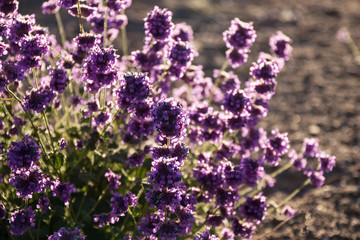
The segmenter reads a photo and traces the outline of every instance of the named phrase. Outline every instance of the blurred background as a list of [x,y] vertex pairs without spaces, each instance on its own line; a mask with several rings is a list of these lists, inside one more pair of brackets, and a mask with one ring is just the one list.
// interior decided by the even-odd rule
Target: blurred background
[[[337,33],[340,28],[347,28],[355,43],[360,46],[360,0],[305,0],[299,1],[257,0],[133,0],[133,4],[126,12],[130,22],[127,27],[130,51],[142,48],[144,35],[143,28],[143,20],[154,5],[171,10],[174,14],[173,19],[174,23],[186,22],[193,27],[196,47],[200,53],[194,63],[203,65],[208,76],[212,76],[213,69],[220,68],[224,61],[226,48],[222,38],[222,32],[230,26],[230,21],[236,17],[243,21],[252,21],[258,36],[247,63],[235,71],[243,82],[247,80],[250,63],[257,60],[259,51],[270,52],[268,41],[270,36],[280,30],[293,39],[293,55],[277,78],[278,82],[277,93],[272,99],[268,117],[263,120],[261,124],[266,130],[277,128],[282,132],[289,132],[289,137],[295,149],[300,150],[303,138],[314,137],[319,139],[321,149],[328,151],[337,157],[337,164],[333,172],[327,176],[326,185],[319,190],[309,186],[289,204],[298,210],[297,215],[276,231],[272,229],[284,219],[276,216],[269,217],[258,231],[258,235],[270,233],[265,239],[360,239],[360,150],[359,146],[360,106],[360,66],[356,62],[348,45],[337,39]],[[41,15],[41,0],[20,0],[19,12],[25,14],[36,13],[37,22],[43,26],[48,26],[51,33],[59,35],[54,15]],[[281,175],[271,195],[271,200],[278,201],[282,199],[302,182],[304,177],[293,171]],[[60,10],[69,41],[78,33],[78,20],[68,15],[66,11]],[[115,47],[120,48],[121,38],[115,41]]]

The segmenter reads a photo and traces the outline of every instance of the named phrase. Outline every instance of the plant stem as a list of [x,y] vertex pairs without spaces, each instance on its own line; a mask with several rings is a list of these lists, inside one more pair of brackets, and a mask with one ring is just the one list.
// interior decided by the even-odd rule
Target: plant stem
[[94,205],[89,212],[90,215],[96,208],[102,199],[105,195],[107,190],[108,190],[108,185],[102,192],[97,201]]
[[47,129],[50,140],[53,153],[55,153],[55,148],[53,140],[51,134],[49,126],[48,119],[44,111],[43,110],[42,114],[44,118],[46,127]]
[[209,103],[210,105],[213,99],[214,95],[216,89],[220,83],[221,76],[221,72],[225,71],[229,63],[227,59],[222,66],[220,70],[219,76],[215,79],[213,91],[212,91],[208,101]]
[[35,239],[31,231],[31,228],[29,227],[27,227],[28,232],[31,239],[34,240],[35,240]]
[[106,48],[107,44],[107,34],[108,20],[109,8],[107,6],[107,0],[106,1],[104,4],[104,7],[106,7],[104,21],[104,35],[103,33],[104,39],[104,48]]
[[[286,198],[279,204],[278,204],[277,208],[281,207],[282,206],[292,199],[294,197],[303,189],[312,182],[311,181],[310,179],[307,179],[301,186],[296,189]],[[266,212],[270,213],[274,211],[275,209],[275,207],[272,207]]]
[[276,176],[290,168],[293,164],[290,162],[286,164],[280,168],[271,173],[269,176],[273,178],[276,177]]
[[77,1],[78,13],[79,22],[80,32],[83,33],[84,33],[84,29],[82,23],[81,9],[80,4],[80,0]]
[[66,35],[65,33],[63,24],[60,13],[58,10],[55,14],[56,19],[59,30],[60,35],[63,48],[65,45],[66,39]]
[[[122,25],[124,26],[121,26],[122,44],[123,55],[126,56],[128,55],[127,42],[127,36],[126,25]],[[124,10],[122,10],[122,14],[124,14]]]

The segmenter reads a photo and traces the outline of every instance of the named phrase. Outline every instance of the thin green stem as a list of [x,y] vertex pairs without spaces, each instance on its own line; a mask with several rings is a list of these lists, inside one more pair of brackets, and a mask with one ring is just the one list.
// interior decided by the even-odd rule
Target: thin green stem
[[107,0],[106,1],[104,4],[105,8],[106,6],[104,21],[104,35],[103,33],[104,39],[104,46],[106,49],[107,43],[107,36],[108,20],[109,8],[107,6]]
[[63,24],[60,13],[58,10],[55,14],[56,19],[59,30],[60,35],[63,48],[65,46],[66,38],[66,36]]
[[220,70],[220,72],[219,76],[215,79],[213,91],[212,91],[208,101],[210,105],[212,101],[213,100],[214,94],[216,89],[220,83],[221,77],[221,73],[226,70],[226,67],[227,69],[229,63],[227,59],[222,66]]
[[286,198],[279,204],[278,204],[276,208],[274,207],[272,207],[266,212],[270,213],[272,212],[277,208],[279,208],[285,204],[293,198],[303,189],[312,182],[311,181],[310,179],[307,179],[301,186],[296,189]]
[[84,33],[84,29],[82,23],[82,18],[81,11],[80,0],[77,1],[78,13],[79,22],[80,32],[83,33]]
[[31,239],[34,240],[35,240],[34,236],[33,235],[30,227],[27,227],[28,232]]
[[49,125],[48,119],[44,111],[43,110],[42,114],[45,121],[45,123],[48,133],[50,140],[51,145],[53,153],[55,153],[55,147],[51,134],[50,130]]
[[94,205],[89,212],[90,215],[93,211],[94,211],[105,195],[107,190],[108,190],[108,185],[102,192],[97,201]]
[[[122,45],[123,55],[126,56],[128,55],[127,38],[127,36],[126,25],[123,25],[121,28],[122,41]],[[124,10],[122,10],[122,14],[124,14]],[[151,46],[152,48],[152,45]]]
[[290,162],[286,164],[280,168],[271,173],[269,176],[272,178],[276,177],[276,176],[290,168],[293,164]]

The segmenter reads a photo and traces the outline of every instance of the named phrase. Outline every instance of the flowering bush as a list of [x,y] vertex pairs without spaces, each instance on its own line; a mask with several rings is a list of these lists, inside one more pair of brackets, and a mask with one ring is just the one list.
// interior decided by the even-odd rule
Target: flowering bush
[[[0,176],[1,200],[0,205],[1,237],[8,239],[28,234],[31,239],[129,239],[225,239],[252,238],[257,226],[272,212],[283,208],[283,215],[293,217],[296,211],[285,205],[300,189],[310,184],[321,187],[325,180],[324,174],[334,168],[335,158],[320,150],[316,139],[305,139],[302,153],[297,153],[291,146],[287,134],[276,129],[268,131],[258,126],[259,121],[268,114],[270,100],[275,93],[277,83],[276,76],[284,67],[292,52],[291,39],[280,31],[270,37],[269,43],[272,54],[261,53],[250,69],[250,78],[242,84],[234,72],[227,71],[227,67],[237,68],[246,62],[256,35],[253,24],[234,19],[223,35],[227,50],[226,61],[220,70],[214,70],[213,77],[206,77],[201,66],[193,65],[192,61],[198,54],[194,44],[191,27],[184,23],[173,24],[171,11],[156,6],[144,19],[145,36],[143,49],[127,54],[125,9],[131,6],[131,0],[84,1],[68,0],[48,0],[42,4],[43,14],[56,14],[61,36],[61,44],[46,28],[36,25],[35,15],[22,15],[17,12],[18,0],[0,0],[0,50],[1,58],[0,81],[1,101]],[[262,191],[265,187],[274,187],[276,175],[292,167],[309,178],[281,203],[270,205]],[[60,8],[68,9],[69,14],[79,18],[80,33],[72,41],[67,41],[59,13]],[[111,44],[122,33],[122,54]],[[85,19],[92,27],[87,33],[82,24]],[[270,173],[284,159],[289,162]]]

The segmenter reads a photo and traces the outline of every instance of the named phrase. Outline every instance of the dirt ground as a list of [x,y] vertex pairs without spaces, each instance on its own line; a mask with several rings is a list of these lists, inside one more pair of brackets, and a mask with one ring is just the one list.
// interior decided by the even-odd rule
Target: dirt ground
[[[348,28],[354,40],[360,45],[360,0],[304,0],[300,1],[266,0],[133,0],[133,5],[127,12],[130,23],[128,27],[130,42],[130,50],[140,49],[144,33],[138,30],[143,28],[143,19],[154,5],[169,8],[174,14],[174,23],[185,21],[193,27],[196,45],[201,55],[194,62],[204,65],[209,76],[214,68],[220,68],[224,60],[225,45],[222,39],[222,32],[229,27],[231,19],[237,17],[244,21],[253,21],[258,34],[257,40],[252,49],[248,63],[237,71],[242,80],[247,80],[250,63],[256,59],[259,51],[269,52],[268,38],[278,30],[282,31],[293,39],[294,52],[282,73],[277,78],[279,83],[276,94],[272,100],[269,115],[261,124],[267,129],[279,128],[281,132],[288,132],[294,147],[299,150],[304,137],[315,137],[319,139],[321,148],[337,156],[337,163],[332,174],[327,175],[326,185],[319,189],[307,187],[289,204],[299,211],[294,218],[284,224],[277,230],[273,230],[283,219],[278,216],[269,216],[263,225],[258,229],[257,236],[268,233],[263,239],[360,239],[360,150],[359,146],[360,132],[360,66],[356,64],[348,46],[336,40],[336,32],[342,27]],[[293,171],[281,175],[271,197],[275,201],[279,201],[303,182],[303,176]],[[21,11],[27,13],[34,11],[39,12],[39,1],[21,0]],[[67,32],[72,32],[77,26],[72,18],[65,18]],[[42,25],[49,25],[48,16],[36,17]],[[57,23],[50,23],[51,28]]]

